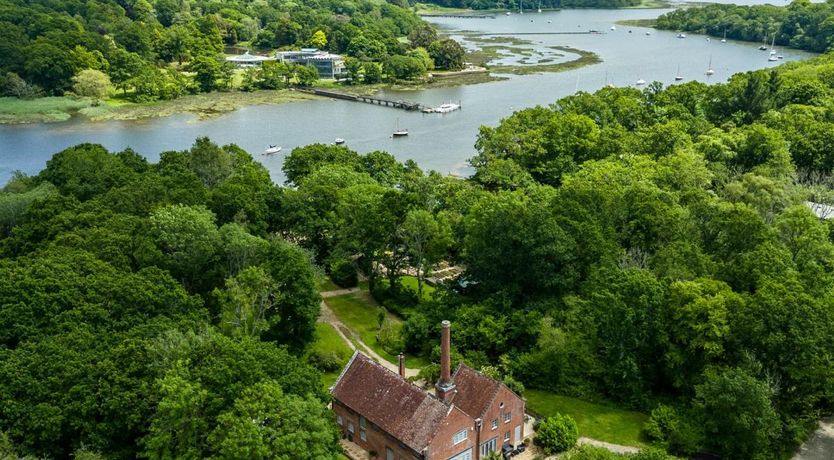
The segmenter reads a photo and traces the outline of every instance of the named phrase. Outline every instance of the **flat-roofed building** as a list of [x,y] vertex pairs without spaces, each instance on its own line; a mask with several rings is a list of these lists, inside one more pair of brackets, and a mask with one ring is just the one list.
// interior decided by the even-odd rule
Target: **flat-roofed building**
[[339,74],[344,72],[344,58],[340,55],[331,53],[313,48],[303,48],[298,51],[284,51],[276,53],[276,57],[279,62],[291,63],[301,65],[314,65],[318,71],[321,78],[334,78]]

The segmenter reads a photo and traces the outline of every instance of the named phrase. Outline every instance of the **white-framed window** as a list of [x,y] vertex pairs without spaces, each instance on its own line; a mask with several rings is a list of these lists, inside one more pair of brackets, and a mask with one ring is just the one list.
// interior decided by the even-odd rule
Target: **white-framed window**
[[511,412],[509,411],[505,411],[503,416],[504,420],[505,423],[509,423],[511,419]]
[[367,441],[366,432],[364,429],[361,429],[360,432],[360,437],[362,441]]
[[491,429],[494,430],[498,428],[498,419],[496,418],[491,421]]
[[353,433],[354,433],[354,426],[352,422],[348,422],[348,432]]
[[390,448],[386,446],[386,460],[395,460],[395,458],[394,451]]
[[491,452],[495,451],[497,448],[497,437],[495,437],[481,444],[480,449],[481,457],[485,456]]
[[470,448],[465,451],[457,454],[452,457],[451,457],[447,460],[472,460],[472,449]]
[[363,416],[360,415],[359,420],[359,424],[360,428],[365,429],[366,429],[367,425],[366,420]]
[[510,432],[509,430],[505,432],[504,437],[504,441],[507,442],[510,440]]
[[343,420],[341,415],[337,415],[336,422],[337,420],[337,424],[342,425],[343,425]]
[[456,445],[466,440],[468,436],[468,429],[463,429],[453,435],[453,444]]

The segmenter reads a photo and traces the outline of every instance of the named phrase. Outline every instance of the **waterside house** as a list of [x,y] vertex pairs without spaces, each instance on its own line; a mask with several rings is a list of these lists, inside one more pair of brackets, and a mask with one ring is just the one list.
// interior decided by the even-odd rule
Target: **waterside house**
[[319,73],[320,78],[334,78],[345,70],[343,57],[337,54],[333,54],[313,48],[303,48],[299,51],[284,51],[276,53],[276,57],[279,62],[283,62],[304,65],[311,65],[315,66]]
[[226,61],[231,63],[239,67],[247,67],[260,66],[263,62],[268,61],[273,61],[277,59],[273,57],[253,55],[247,50],[243,55],[230,56],[226,57]]
[[330,391],[334,399],[332,407],[344,437],[378,458],[388,460],[479,460],[490,452],[497,451],[506,445],[515,446],[523,442],[525,402],[505,385],[462,364],[457,367],[454,373],[450,373],[450,323],[446,320],[442,324],[441,347],[441,375],[432,394],[405,380],[403,359],[401,355],[399,374],[384,367],[357,350]]

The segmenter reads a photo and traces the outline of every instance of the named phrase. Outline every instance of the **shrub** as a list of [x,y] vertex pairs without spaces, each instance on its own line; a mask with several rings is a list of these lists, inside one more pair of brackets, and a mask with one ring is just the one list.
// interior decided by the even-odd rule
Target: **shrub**
[[672,453],[678,455],[688,456],[696,452],[701,442],[702,435],[698,427],[679,415],[674,407],[663,405],[659,405],[652,411],[649,419],[644,426],[644,430],[647,436],[658,445]]
[[358,286],[358,278],[356,270],[353,264],[349,259],[343,258],[339,258],[330,262],[329,267],[330,276],[334,283],[343,288],[348,288]]
[[620,456],[604,448],[594,446],[585,444],[572,451],[567,458],[570,460],[609,460],[620,459]]
[[342,366],[342,360],[336,351],[315,351],[309,355],[307,359],[308,363],[322,372],[333,372],[340,369]]
[[543,450],[545,454],[549,455],[555,453],[566,451],[575,446],[579,436],[576,423],[571,416],[558,414],[547,418],[539,423],[536,433],[535,441]]

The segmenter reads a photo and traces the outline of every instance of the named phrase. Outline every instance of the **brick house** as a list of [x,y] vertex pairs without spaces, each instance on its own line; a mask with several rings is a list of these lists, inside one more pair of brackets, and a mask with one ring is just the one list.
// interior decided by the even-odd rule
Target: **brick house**
[[332,407],[344,437],[381,459],[390,460],[478,460],[490,452],[499,450],[505,445],[516,446],[523,441],[525,401],[504,385],[462,364],[458,366],[454,373],[450,373],[450,322],[443,321],[441,340],[441,374],[433,395],[404,379],[403,359],[401,355],[399,374],[386,368],[359,352],[356,351],[330,391],[334,399]]

